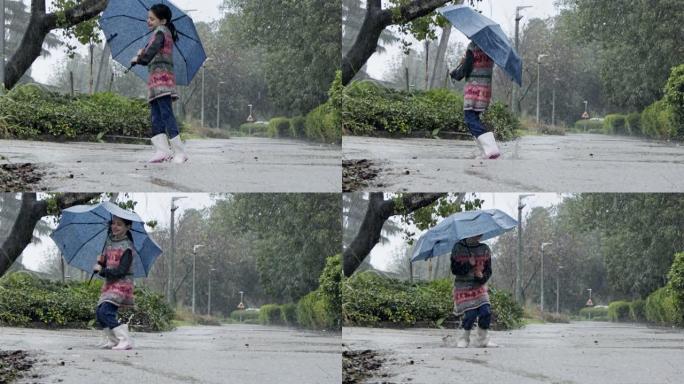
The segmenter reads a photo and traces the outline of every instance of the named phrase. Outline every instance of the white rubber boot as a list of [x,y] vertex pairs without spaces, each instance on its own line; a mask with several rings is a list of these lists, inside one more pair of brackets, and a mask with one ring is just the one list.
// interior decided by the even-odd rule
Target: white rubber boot
[[474,346],[480,348],[493,348],[498,347],[498,345],[494,343],[491,342],[488,334],[488,330],[479,328],[478,327],[476,339],[474,343]]
[[173,158],[173,162],[177,164],[181,164],[185,162],[189,159],[185,151],[185,147],[179,135],[170,140],[173,150],[174,154]]
[[492,132],[487,132],[477,137],[477,140],[481,146],[483,150],[485,159],[496,159],[500,157],[500,151],[496,143],[494,135]]
[[170,160],[172,156],[171,150],[169,146],[168,139],[166,134],[159,134],[151,138],[152,143],[156,150],[155,154],[148,161],[148,163],[161,163]]
[[112,330],[108,328],[104,328],[103,331],[103,343],[97,346],[99,347],[97,348],[106,349],[110,349],[117,345],[119,341],[118,339],[114,334]]
[[470,335],[471,331],[467,330],[464,330],[459,336],[457,342],[457,347],[460,348],[467,348],[470,342]]
[[129,350],[133,348],[132,340],[129,333],[127,324],[122,324],[112,330],[114,334],[118,340],[118,344],[111,349],[113,350]]

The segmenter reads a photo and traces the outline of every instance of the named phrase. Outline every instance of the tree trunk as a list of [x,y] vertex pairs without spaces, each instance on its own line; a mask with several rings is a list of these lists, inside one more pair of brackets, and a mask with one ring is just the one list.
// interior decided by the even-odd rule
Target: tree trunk
[[[0,246],[0,277],[6,272],[19,257],[27,246],[32,242],[34,229],[38,222],[45,216],[49,215],[47,200],[37,200],[36,193],[24,193],[22,196],[21,206],[19,212],[9,235],[6,239]],[[83,204],[99,196],[99,194],[64,194],[56,197],[56,206],[60,211],[66,208],[76,205]]]
[[413,0],[403,5],[393,8],[382,10],[381,0],[367,0],[366,11],[363,23],[354,43],[347,53],[343,56],[342,63],[342,81],[344,85],[348,84],[367,61],[377,50],[378,41],[383,30],[390,25],[406,23],[415,19],[429,14],[437,8],[442,6],[451,0]]
[[446,69],[445,62],[445,58],[452,29],[451,23],[443,28],[443,31],[438,48],[436,57],[433,68],[432,77],[430,83],[429,89],[433,89],[440,84],[445,75]]
[[385,200],[383,193],[380,192],[370,193],[370,198],[367,210],[363,221],[355,237],[347,249],[343,252],[343,268],[345,276],[349,277],[356,270],[373,248],[380,240],[382,228],[385,222],[392,216],[404,213],[409,213],[433,203],[441,197],[446,196],[446,194],[406,194],[401,197],[403,210],[397,207],[394,199]]
[[65,23],[60,25],[58,13],[46,13],[46,0],[31,0],[31,16],[26,31],[18,48],[7,62],[5,70],[5,89],[12,89],[41,53],[44,40],[52,30],[60,28],[71,27],[95,17],[106,8],[109,0],[84,0],[77,5],[64,11],[63,15]]

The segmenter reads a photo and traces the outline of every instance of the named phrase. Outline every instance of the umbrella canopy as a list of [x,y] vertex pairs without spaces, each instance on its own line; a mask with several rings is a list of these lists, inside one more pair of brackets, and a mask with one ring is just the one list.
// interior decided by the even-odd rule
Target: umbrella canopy
[[[149,9],[154,5],[159,3],[167,5],[171,9],[173,16],[173,22],[176,27],[179,39],[174,45],[174,69],[177,85],[188,85],[197,73],[206,59],[206,55],[192,19],[168,0],[119,0],[110,2],[102,15],[99,23],[111,48],[113,58],[128,68],[131,58],[135,57],[139,49],[144,47],[152,33],[147,27],[147,17]],[[148,73],[146,67],[137,66],[132,69],[138,76],[147,81]]]
[[50,235],[59,248],[67,264],[90,273],[97,261],[97,257],[102,254],[107,239],[109,235],[109,226],[113,216],[132,221],[131,232],[135,249],[134,259],[132,265],[134,277],[146,277],[157,257],[162,253],[161,249],[146,233],[142,219],[135,213],[125,210],[110,202],[104,202],[97,205],[79,205],[64,210],[57,229]]
[[414,247],[411,261],[424,260],[437,256],[450,253],[454,245],[460,240],[475,236],[482,235],[482,240],[494,238],[516,227],[518,222],[507,214],[497,209],[470,211],[457,213],[446,218],[421,236]]
[[521,86],[522,82],[522,61],[499,24],[484,16],[472,8],[466,5],[457,5],[440,8],[438,12],[448,19],[454,27],[463,33],[477,45],[481,49],[519,85]]

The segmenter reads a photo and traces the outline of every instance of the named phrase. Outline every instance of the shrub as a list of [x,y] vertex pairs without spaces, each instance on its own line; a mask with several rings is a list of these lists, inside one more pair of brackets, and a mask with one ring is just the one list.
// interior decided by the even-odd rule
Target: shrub
[[640,135],[642,134],[640,121],[641,123],[641,116],[639,113],[633,112],[635,113],[631,113],[626,116],[626,122],[627,128],[630,134],[633,135]]
[[241,125],[239,131],[246,135],[263,137],[268,135],[269,124],[257,123],[246,123]]
[[668,274],[668,286],[673,297],[676,315],[676,324],[684,326],[684,252],[675,254],[674,259]]
[[581,309],[580,309],[579,313],[580,317],[587,320],[602,321],[608,321],[608,307],[586,307]]
[[[85,328],[94,323],[96,304],[99,297],[102,281],[94,281],[89,285],[85,283],[71,283],[65,284],[37,278],[28,273],[11,273],[0,280],[0,324],[12,326],[27,327],[38,326],[56,328],[64,327]],[[137,287],[135,291],[136,307],[123,309],[119,313],[119,317],[140,331],[161,331],[171,329],[171,321],[174,315],[173,311],[166,303],[163,296]]]
[[268,126],[268,137],[285,137],[290,136],[290,119],[283,117],[277,117],[270,120]]
[[[350,325],[377,325],[384,322],[388,322],[403,326],[410,326],[419,321],[439,325],[451,314],[453,309],[452,294],[452,284],[450,279],[435,280],[429,283],[422,282],[416,283],[405,282],[380,276],[370,271],[355,274],[343,282],[343,299],[342,310],[344,323]],[[510,297],[507,293],[491,289],[490,293],[493,315],[493,326],[497,329],[506,329],[519,326],[522,315],[522,310]]]
[[301,298],[297,304],[296,315],[298,324],[304,328],[315,329],[323,329],[336,327],[331,322],[327,315],[326,302],[320,298],[320,291],[313,291]]
[[670,76],[664,88],[664,100],[670,107],[673,112],[676,129],[676,136],[680,138],[684,138],[684,64],[672,68]]
[[98,139],[107,134],[135,137],[147,137],[151,128],[149,116],[149,106],[146,100],[138,99],[130,99],[111,93],[101,93],[93,95],[65,96],[46,90],[34,84],[16,86],[7,95],[0,97],[0,116],[3,116],[0,125],[7,136],[26,138],[33,138],[43,135],[66,139]]
[[305,133],[306,137],[312,140],[320,141],[330,143],[341,143],[341,126],[339,114],[328,103],[321,105],[307,114],[305,122]]
[[631,321],[636,322],[642,322],[646,321],[645,309],[646,301],[644,300],[635,300],[629,304],[629,317]]
[[648,296],[646,300],[645,311],[646,319],[650,322],[665,325],[670,325],[675,323],[676,317],[675,298],[670,290],[666,287],[662,287],[655,291]]
[[275,325],[283,323],[283,317],[281,311],[281,307],[276,304],[267,304],[260,307],[259,314],[259,320],[260,324],[265,325]]
[[611,322],[624,322],[629,320],[630,303],[626,301],[616,301],[610,303],[608,307],[608,316]]
[[575,129],[582,132],[586,132],[591,133],[603,133],[603,121],[597,120],[578,120],[574,125]]
[[293,303],[289,303],[281,306],[281,310],[282,318],[285,324],[292,326],[297,325],[297,305]]
[[604,133],[609,134],[628,134],[626,119],[626,115],[616,114],[610,114],[605,116],[603,123],[603,129]]
[[291,137],[306,137],[306,118],[302,116],[297,116],[292,118],[290,122],[291,132]]
[[341,291],[342,269],[342,260],[341,255],[327,257],[325,266],[319,278],[319,290],[325,303],[329,323],[341,326],[341,314],[342,296]]
[[645,136],[662,139],[669,139],[675,137],[677,130],[675,124],[675,118],[673,110],[664,100],[660,100],[653,103],[642,112],[640,123],[642,132]]
[[230,313],[230,318],[236,321],[240,321],[246,323],[254,324],[259,323],[259,311],[253,310],[236,310]]

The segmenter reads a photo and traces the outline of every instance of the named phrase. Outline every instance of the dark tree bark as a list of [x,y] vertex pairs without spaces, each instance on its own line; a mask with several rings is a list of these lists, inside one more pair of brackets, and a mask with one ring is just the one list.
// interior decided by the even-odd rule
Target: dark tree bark
[[[344,85],[348,84],[371,56],[376,51],[379,37],[383,30],[389,26],[409,22],[417,18],[428,15],[436,9],[450,2],[452,0],[415,0],[397,7],[382,10],[381,0],[367,0],[366,13],[364,20],[358,35],[353,45],[343,58],[342,63],[342,81]],[[462,3],[462,0],[457,3]]]
[[344,275],[348,277],[356,270],[373,248],[380,240],[382,228],[385,222],[392,216],[404,213],[409,213],[432,204],[440,198],[447,195],[442,193],[438,194],[406,194],[401,197],[401,207],[398,207],[393,199],[385,200],[384,195],[382,192],[370,193],[370,198],[366,214],[357,234],[343,254],[343,267]]
[[46,0],[31,0],[31,15],[29,23],[18,49],[7,62],[5,70],[5,89],[10,89],[14,87],[23,75],[31,66],[41,53],[44,40],[52,30],[60,28],[71,27],[95,17],[105,9],[110,0],[84,0],[74,7],[64,11],[64,24],[60,24],[58,13],[46,13]]
[[[22,193],[21,206],[18,215],[8,237],[0,246],[0,277],[6,272],[31,242],[33,238],[34,228],[41,219],[48,214],[48,200],[37,200],[36,193]],[[99,194],[64,194],[56,197],[56,201],[57,207],[60,211],[66,208],[76,205],[83,204],[99,196]]]

